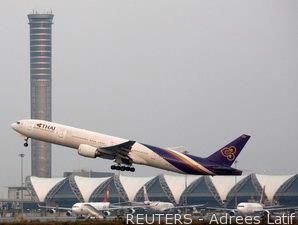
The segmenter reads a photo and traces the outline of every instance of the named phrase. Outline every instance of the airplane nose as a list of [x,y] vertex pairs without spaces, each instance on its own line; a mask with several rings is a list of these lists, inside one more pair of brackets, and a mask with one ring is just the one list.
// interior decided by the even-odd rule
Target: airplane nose
[[79,209],[77,208],[72,208],[72,210],[71,210],[73,214],[78,215],[79,213]]
[[16,123],[12,123],[11,126],[13,130],[17,130],[17,124]]

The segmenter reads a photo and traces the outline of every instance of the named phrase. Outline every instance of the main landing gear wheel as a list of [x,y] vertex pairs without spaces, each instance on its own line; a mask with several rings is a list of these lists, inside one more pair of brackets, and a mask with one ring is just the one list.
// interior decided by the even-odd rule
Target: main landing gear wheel
[[135,168],[134,167],[124,166],[116,165],[112,165],[111,168],[113,170],[117,170],[126,171],[135,172]]
[[28,147],[28,139],[30,138],[25,138],[25,140],[24,147]]

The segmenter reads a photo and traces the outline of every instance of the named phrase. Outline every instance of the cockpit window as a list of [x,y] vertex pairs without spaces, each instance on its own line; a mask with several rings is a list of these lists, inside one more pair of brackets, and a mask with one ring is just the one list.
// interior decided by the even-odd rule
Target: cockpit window
[[17,120],[17,124],[20,124],[19,120],[18,122]]

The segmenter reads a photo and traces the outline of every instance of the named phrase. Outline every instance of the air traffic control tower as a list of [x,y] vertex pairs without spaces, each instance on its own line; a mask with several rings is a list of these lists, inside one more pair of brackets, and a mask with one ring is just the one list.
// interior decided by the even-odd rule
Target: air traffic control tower
[[[52,89],[52,70],[51,66],[52,58],[52,26],[53,14],[42,14],[34,13],[28,15],[30,30],[30,71],[31,93],[31,119],[39,119],[51,121]],[[51,177],[51,145],[42,141],[31,140],[31,172],[32,176],[45,177]]]

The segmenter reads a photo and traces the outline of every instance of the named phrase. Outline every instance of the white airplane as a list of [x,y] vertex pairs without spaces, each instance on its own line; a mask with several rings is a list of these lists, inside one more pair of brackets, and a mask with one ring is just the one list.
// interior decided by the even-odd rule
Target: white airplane
[[143,185],[144,198],[144,202],[142,203],[134,202],[133,204],[137,205],[139,207],[137,208],[149,209],[159,212],[167,212],[171,211],[184,209],[189,208],[193,210],[195,213],[197,210],[197,208],[200,208],[205,206],[205,204],[194,205],[176,206],[172,203],[170,202],[154,201],[150,201],[149,198],[146,187],[144,186]]
[[111,215],[112,212],[117,211],[121,211],[125,210],[132,214],[135,212],[135,207],[112,204],[108,201],[109,199],[109,189],[107,188],[104,195],[104,200],[101,202],[79,202],[74,204],[71,208],[61,207],[54,207],[37,205],[41,208],[43,208],[48,209],[50,213],[56,213],[57,210],[66,211],[66,215],[69,216],[83,217],[88,218],[103,219],[107,216]]
[[207,209],[211,209],[224,211],[228,212],[231,216],[238,215],[245,217],[247,216],[260,215],[264,215],[269,214],[274,212],[287,211],[294,211],[298,208],[296,207],[291,207],[271,206],[266,206],[264,202],[265,200],[265,185],[262,190],[261,197],[259,202],[243,202],[239,203],[235,209],[223,208],[219,208],[207,207]]
[[80,203],[75,203],[71,208],[61,207],[55,207],[43,206],[39,205],[40,208],[44,208],[48,210],[49,210],[50,213],[54,213],[58,210],[66,211],[66,215],[68,216],[72,216],[81,217],[83,216],[87,218],[91,218],[102,219],[111,214],[111,210],[119,210],[118,208],[114,208],[110,206],[110,202],[78,202]]
[[134,173],[135,169],[132,165],[134,163],[158,168],[179,173],[199,175],[241,175],[242,171],[232,168],[231,166],[249,139],[249,135],[242,135],[207,158],[203,158],[191,155],[187,153],[183,153],[170,149],[161,148],[124,139],[85,130],[43,120],[36,120],[29,119],[17,121],[10,126],[24,137],[25,142],[23,146],[28,147],[28,139],[30,138],[76,149],[78,149],[78,154],[85,157],[93,158],[100,157],[106,159],[113,160],[117,164],[110,166],[112,170],[130,171]]

